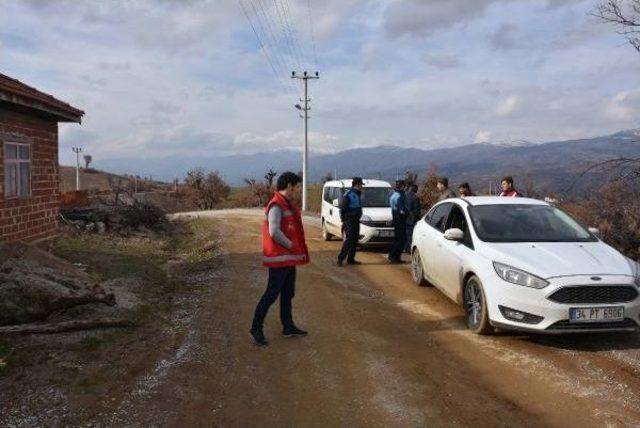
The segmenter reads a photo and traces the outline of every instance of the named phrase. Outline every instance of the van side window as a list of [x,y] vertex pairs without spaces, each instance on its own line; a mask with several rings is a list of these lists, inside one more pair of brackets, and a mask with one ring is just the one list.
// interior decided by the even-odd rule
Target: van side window
[[326,202],[331,204],[332,202],[332,189],[334,188],[329,187],[325,187],[323,190],[323,200]]

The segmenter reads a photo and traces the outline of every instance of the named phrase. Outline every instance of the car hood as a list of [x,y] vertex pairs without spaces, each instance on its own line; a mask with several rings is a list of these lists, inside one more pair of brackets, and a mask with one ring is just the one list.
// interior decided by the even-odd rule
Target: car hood
[[373,221],[388,221],[392,220],[392,214],[390,208],[363,208],[363,215],[369,216]]
[[615,250],[602,242],[570,243],[484,243],[487,247],[486,254],[496,261],[527,271],[543,278],[574,275],[637,275],[635,264]]

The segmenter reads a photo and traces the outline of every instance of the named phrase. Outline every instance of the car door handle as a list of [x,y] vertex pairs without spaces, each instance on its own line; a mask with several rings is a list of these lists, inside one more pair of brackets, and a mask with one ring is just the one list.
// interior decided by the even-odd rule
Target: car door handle
[[330,209],[329,214],[332,215],[333,215],[332,209]]

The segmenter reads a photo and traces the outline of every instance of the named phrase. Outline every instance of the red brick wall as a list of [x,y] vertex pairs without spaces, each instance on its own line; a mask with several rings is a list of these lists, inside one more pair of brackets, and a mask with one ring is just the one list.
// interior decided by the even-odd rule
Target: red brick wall
[[[6,107],[0,105],[0,241],[8,241],[19,240],[31,241],[54,235],[58,230],[59,191],[58,143],[58,127],[56,121],[42,118],[15,111],[7,111]],[[4,194],[4,141],[27,142],[31,144],[31,152],[32,164],[31,168],[32,192],[31,197],[7,199]]]

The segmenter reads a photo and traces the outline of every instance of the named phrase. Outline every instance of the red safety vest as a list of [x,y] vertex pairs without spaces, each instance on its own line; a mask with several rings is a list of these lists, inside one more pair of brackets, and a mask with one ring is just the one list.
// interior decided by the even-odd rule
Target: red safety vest
[[[306,243],[301,213],[299,209],[292,204],[280,193],[276,192],[271,200],[265,208],[265,218],[262,229],[263,247],[263,265],[267,267],[286,267],[306,264],[310,262],[308,250]],[[269,234],[268,215],[269,210],[274,204],[278,205],[282,211],[281,229],[283,233],[292,243],[292,247],[287,249],[278,244]]]
[[500,196],[507,197],[520,197],[521,195],[514,189],[513,189],[509,191],[503,191],[500,195]]

